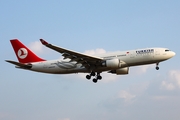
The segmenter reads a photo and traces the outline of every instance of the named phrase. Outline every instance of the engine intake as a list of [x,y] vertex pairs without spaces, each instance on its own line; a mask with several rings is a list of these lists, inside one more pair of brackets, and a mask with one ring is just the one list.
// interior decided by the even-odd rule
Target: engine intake
[[112,60],[107,60],[101,64],[104,66],[112,69],[116,69],[121,67],[120,60],[118,59],[110,59]]

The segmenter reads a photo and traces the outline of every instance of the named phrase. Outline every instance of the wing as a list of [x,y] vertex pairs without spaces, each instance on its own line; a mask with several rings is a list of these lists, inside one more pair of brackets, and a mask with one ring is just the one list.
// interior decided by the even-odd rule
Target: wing
[[51,44],[50,44],[44,40],[42,39],[40,39],[41,43],[47,47],[52,49],[60,53],[61,53],[65,60],[66,59],[68,58],[72,60],[70,61],[76,61],[77,63],[81,63],[84,67],[89,68],[93,68],[97,66],[101,65],[101,64],[103,60],[103,58],[92,56],[84,54],[70,50],[60,47],[55,46]]

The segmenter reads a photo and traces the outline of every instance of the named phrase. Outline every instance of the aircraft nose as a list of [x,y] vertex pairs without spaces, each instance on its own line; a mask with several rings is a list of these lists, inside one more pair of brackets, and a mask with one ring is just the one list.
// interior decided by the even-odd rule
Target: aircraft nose
[[172,51],[171,56],[172,54],[172,57],[176,55],[176,53]]

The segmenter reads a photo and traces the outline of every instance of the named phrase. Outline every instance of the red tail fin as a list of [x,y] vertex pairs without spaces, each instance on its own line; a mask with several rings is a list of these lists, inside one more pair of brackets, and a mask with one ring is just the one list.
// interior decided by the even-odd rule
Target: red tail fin
[[10,40],[11,43],[15,53],[20,63],[27,63],[36,62],[45,61],[45,60],[40,58],[36,55],[24,45],[17,39],[12,39],[14,40]]

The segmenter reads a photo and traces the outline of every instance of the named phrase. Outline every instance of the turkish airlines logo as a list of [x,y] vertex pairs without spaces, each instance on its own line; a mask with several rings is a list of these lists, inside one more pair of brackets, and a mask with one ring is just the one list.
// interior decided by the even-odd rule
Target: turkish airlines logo
[[19,52],[17,53],[19,58],[22,59],[26,58],[28,54],[28,52],[25,48],[21,48],[17,51]]

